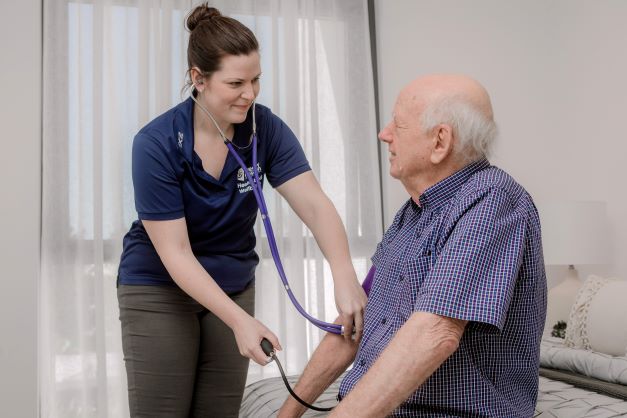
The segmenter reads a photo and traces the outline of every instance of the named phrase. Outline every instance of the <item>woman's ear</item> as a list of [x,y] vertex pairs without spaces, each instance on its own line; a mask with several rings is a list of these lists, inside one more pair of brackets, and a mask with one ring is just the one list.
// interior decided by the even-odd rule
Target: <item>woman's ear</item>
[[201,93],[204,88],[204,77],[201,71],[196,67],[192,67],[190,70],[190,77],[193,84],[197,91]]
[[438,164],[445,160],[448,156],[452,154],[454,143],[454,139],[451,126],[444,124],[440,124],[434,128],[433,146],[430,159],[433,164]]

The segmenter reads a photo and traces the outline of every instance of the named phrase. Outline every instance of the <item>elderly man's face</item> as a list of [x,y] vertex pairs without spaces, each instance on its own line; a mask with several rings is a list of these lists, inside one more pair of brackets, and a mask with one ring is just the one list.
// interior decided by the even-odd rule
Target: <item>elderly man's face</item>
[[418,176],[429,167],[430,146],[431,142],[420,126],[421,107],[406,94],[401,93],[395,105],[393,119],[379,134],[379,139],[388,144],[390,171],[391,176],[404,182],[411,181],[413,177]]

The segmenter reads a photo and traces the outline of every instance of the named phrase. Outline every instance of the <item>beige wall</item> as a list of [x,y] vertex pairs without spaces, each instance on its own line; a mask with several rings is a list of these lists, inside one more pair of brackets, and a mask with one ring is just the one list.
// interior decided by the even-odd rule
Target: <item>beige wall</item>
[[0,180],[2,195],[0,226],[0,264],[2,268],[0,285],[0,416],[17,418],[38,416],[37,378],[37,289],[39,269],[41,146],[41,113],[42,11],[41,0],[3,0],[0,4],[0,42],[2,54],[2,62],[0,76],[0,119],[2,126],[0,161]]
[[[524,0],[513,1],[489,0],[375,0],[379,81],[382,121],[389,121],[397,92],[416,75],[437,72],[467,73],[481,81],[491,94],[501,135],[492,162],[509,172],[539,201],[554,200],[601,200],[607,202],[611,231],[607,239],[611,264],[604,267],[581,267],[581,274],[597,273],[627,277],[627,190],[624,185],[627,174],[627,140],[623,123],[627,109],[627,26],[623,23],[627,12],[627,2],[619,0]],[[386,226],[407,195],[398,182],[390,180],[385,164],[384,175]]]

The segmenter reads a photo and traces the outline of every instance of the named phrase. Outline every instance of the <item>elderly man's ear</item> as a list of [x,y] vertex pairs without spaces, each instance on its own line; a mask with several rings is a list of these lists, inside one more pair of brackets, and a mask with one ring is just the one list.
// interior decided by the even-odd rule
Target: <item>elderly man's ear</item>
[[430,159],[433,164],[439,164],[452,154],[454,143],[454,139],[451,127],[445,124],[440,124],[434,130],[433,135],[433,145]]

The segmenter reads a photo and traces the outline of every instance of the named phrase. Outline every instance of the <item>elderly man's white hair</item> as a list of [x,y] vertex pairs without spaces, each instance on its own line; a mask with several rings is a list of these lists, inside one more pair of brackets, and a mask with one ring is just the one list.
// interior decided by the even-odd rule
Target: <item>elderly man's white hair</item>
[[498,131],[496,124],[491,116],[487,114],[476,104],[462,96],[437,97],[429,101],[423,110],[420,121],[423,132],[430,132],[441,123],[451,126],[454,136],[458,142],[459,146],[455,148],[455,153],[466,162],[470,162],[489,156]]

